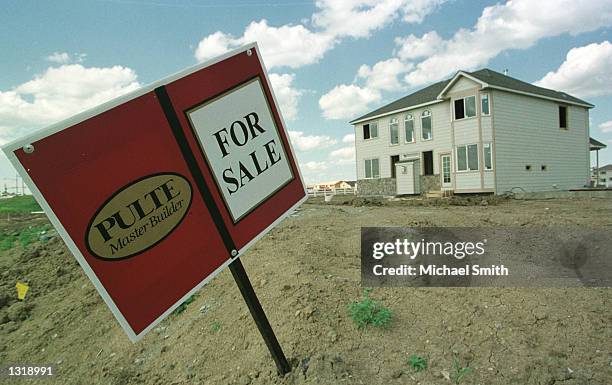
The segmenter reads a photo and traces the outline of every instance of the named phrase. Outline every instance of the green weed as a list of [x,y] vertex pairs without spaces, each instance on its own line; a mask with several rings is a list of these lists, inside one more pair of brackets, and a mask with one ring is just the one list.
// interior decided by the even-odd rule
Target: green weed
[[455,371],[452,376],[452,379],[455,384],[459,384],[463,377],[473,371],[472,368],[468,367],[461,367],[458,361],[456,360],[455,359],[453,366],[455,370]]
[[212,334],[219,332],[221,330],[221,326],[220,322],[216,321],[212,323],[211,329],[211,333],[214,333]]
[[379,303],[373,300],[369,296],[370,290],[364,290],[363,296],[362,300],[351,303],[348,307],[349,313],[351,317],[358,327],[361,328],[371,325],[377,327],[384,327],[391,321],[392,315],[391,310]]
[[415,354],[413,354],[409,357],[408,362],[412,369],[418,372],[425,370],[428,366],[426,358],[419,356]]

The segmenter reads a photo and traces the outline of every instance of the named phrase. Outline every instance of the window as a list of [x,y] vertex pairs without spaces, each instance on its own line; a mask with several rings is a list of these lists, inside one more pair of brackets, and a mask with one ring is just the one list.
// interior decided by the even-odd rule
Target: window
[[455,120],[459,120],[468,117],[472,117],[476,116],[476,105],[475,96],[470,96],[465,98],[457,99],[454,102],[454,106]]
[[464,104],[463,99],[458,99],[454,101],[454,108],[455,120],[463,119],[465,117],[464,110]]
[[365,140],[375,138],[379,137],[378,136],[378,131],[377,122],[367,124],[363,125],[363,139]]
[[391,144],[399,144],[399,126],[398,119],[393,117],[390,121],[390,140]]
[[391,177],[394,178],[396,177],[396,169],[395,165],[398,161],[399,163],[399,155],[394,155],[390,157],[391,163]]
[[425,110],[421,115],[421,126],[422,136],[423,140],[430,140],[433,138],[432,129],[432,119],[431,114],[429,110]]
[[485,93],[480,95],[481,103],[481,114],[484,115],[488,115],[490,114],[489,103],[489,95]]
[[374,178],[378,178],[380,177],[379,170],[379,161],[376,157],[375,159],[366,159],[365,162],[365,176],[367,179]]
[[492,170],[492,148],[491,143],[484,143],[483,145],[483,149],[484,169],[487,170]]
[[478,170],[478,148],[477,144],[470,144],[472,145],[458,146],[457,149],[457,171],[474,171]]
[[422,152],[423,156],[423,171],[424,175],[434,175],[433,166],[433,151]]
[[568,128],[567,123],[567,107],[565,106],[560,106],[558,107],[559,111],[559,127],[562,129],[566,129]]
[[405,125],[405,141],[408,143],[414,143],[416,140],[414,132],[414,120],[412,115],[411,114],[407,114],[404,121]]

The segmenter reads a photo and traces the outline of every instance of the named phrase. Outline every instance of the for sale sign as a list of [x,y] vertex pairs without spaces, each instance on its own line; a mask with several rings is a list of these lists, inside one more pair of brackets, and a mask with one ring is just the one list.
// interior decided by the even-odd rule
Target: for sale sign
[[256,77],[234,88],[223,95],[193,108],[188,111],[187,115],[214,174],[215,179],[220,188],[225,203],[235,223],[276,191],[292,180],[293,175],[280,135],[279,130],[275,123],[259,77]]
[[252,44],[152,84],[132,93],[4,146],[4,151],[20,173],[62,237],[131,339],[137,340],[286,216],[307,198],[289,139],[256,45]]

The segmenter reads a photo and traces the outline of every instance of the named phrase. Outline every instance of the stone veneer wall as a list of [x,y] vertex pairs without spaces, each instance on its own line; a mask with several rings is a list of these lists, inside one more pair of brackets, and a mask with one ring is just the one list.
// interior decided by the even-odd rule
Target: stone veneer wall
[[438,174],[434,175],[421,175],[420,177],[421,189],[421,193],[425,193],[429,191],[440,191],[441,189],[440,176],[441,175]]
[[[363,179],[357,180],[357,194],[361,196],[393,196],[397,194],[396,178],[377,178],[375,179]],[[441,191],[440,174],[436,175],[420,176],[421,192],[423,194],[429,191]]]
[[396,195],[396,178],[377,178],[375,179],[363,179],[357,180],[357,194],[363,196],[391,196]]

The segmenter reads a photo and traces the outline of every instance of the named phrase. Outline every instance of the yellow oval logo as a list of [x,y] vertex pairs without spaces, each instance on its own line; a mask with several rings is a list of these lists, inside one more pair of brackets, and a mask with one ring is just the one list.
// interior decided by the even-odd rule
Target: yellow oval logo
[[146,176],[123,187],[111,196],[94,215],[88,227],[85,240],[87,248],[92,255],[105,260],[119,260],[134,256],[154,246],[170,234],[180,223],[187,213],[192,201],[192,190],[189,181],[179,174],[173,173],[163,173]]

